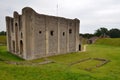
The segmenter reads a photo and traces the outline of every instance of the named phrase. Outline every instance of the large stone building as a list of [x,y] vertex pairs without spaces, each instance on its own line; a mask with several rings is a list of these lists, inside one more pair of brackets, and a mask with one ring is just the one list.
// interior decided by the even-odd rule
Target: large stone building
[[6,16],[7,35],[7,47],[8,51],[23,58],[24,59],[28,60],[33,59],[35,59],[43,57],[55,55],[68,53],[75,52],[79,51],[81,46],[80,47],[79,36],[79,20],[77,19],[69,19],[61,17],[50,16],[36,13],[32,8],[26,7],[22,9],[22,13],[21,15],[16,12],[14,12],[13,17],[14,18]]

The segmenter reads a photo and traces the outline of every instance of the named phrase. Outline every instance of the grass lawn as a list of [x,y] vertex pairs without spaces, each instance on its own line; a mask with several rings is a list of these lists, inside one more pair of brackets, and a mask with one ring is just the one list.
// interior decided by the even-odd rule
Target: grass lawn
[[120,38],[101,38],[103,39],[98,39],[96,42],[96,44],[99,44],[112,46],[119,46],[120,48]]
[[[48,57],[49,60],[52,60],[56,62],[54,63],[47,64],[41,65],[23,65],[7,64],[1,60],[13,61],[18,62],[24,62],[24,64],[28,63],[29,62],[41,62],[45,59],[40,59],[29,61],[25,61],[13,55],[8,53],[6,50],[6,46],[0,46],[0,80],[120,80],[120,47],[116,46],[100,45],[96,44],[98,45],[88,45],[87,47],[87,51],[85,52],[73,53],[69,54],[65,54],[56,56]],[[82,59],[89,58],[102,58],[110,60],[110,62],[106,64],[101,67],[97,68],[95,68],[90,71],[85,70],[85,68],[87,68],[97,65],[95,64],[100,64],[100,61],[90,60],[72,65],[68,65],[74,62],[78,61]]]

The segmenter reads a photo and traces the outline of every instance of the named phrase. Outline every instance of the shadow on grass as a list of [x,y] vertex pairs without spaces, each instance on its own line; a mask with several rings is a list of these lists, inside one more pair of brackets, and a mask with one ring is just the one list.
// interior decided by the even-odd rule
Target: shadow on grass
[[25,61],[23,59],[7,51],[0,51],[0,61]]

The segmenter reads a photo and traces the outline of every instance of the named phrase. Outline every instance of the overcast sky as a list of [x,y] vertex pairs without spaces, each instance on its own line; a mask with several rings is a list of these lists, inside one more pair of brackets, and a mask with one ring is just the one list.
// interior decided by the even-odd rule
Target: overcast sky
[[[37,12],[43,14],[51,15],[56,16],[57,14],[57,9],[58,11],[58,16],[74,19],[74,18],[78,18],[80,21],[80,33],[94,33],[96,29],[100,28],[101,27],[105,27],[109,29],[114,28],[119,28],[120,30],[120,0],[0,0],[0,31],[5,30],[6,30],[5,16],[13,16],[13,11],[16,11],[20,13],[21,15],[21,10],[22,8],[28,6],[26,7],[31,7]],[[58,10],[57,7],[57,3],[58,5]]]

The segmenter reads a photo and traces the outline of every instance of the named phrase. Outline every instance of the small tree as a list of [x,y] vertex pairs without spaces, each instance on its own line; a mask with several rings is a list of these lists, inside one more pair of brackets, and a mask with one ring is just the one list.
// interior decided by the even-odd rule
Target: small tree
[[108,33],[111,38],[120,38],[120,30],[118,29],[111,29],[111,31],[110,29]]
[[103,27],[101,28],[96,30],[94,34],[94,35],[99,37],[100,36],[108,35],[108,29]]

